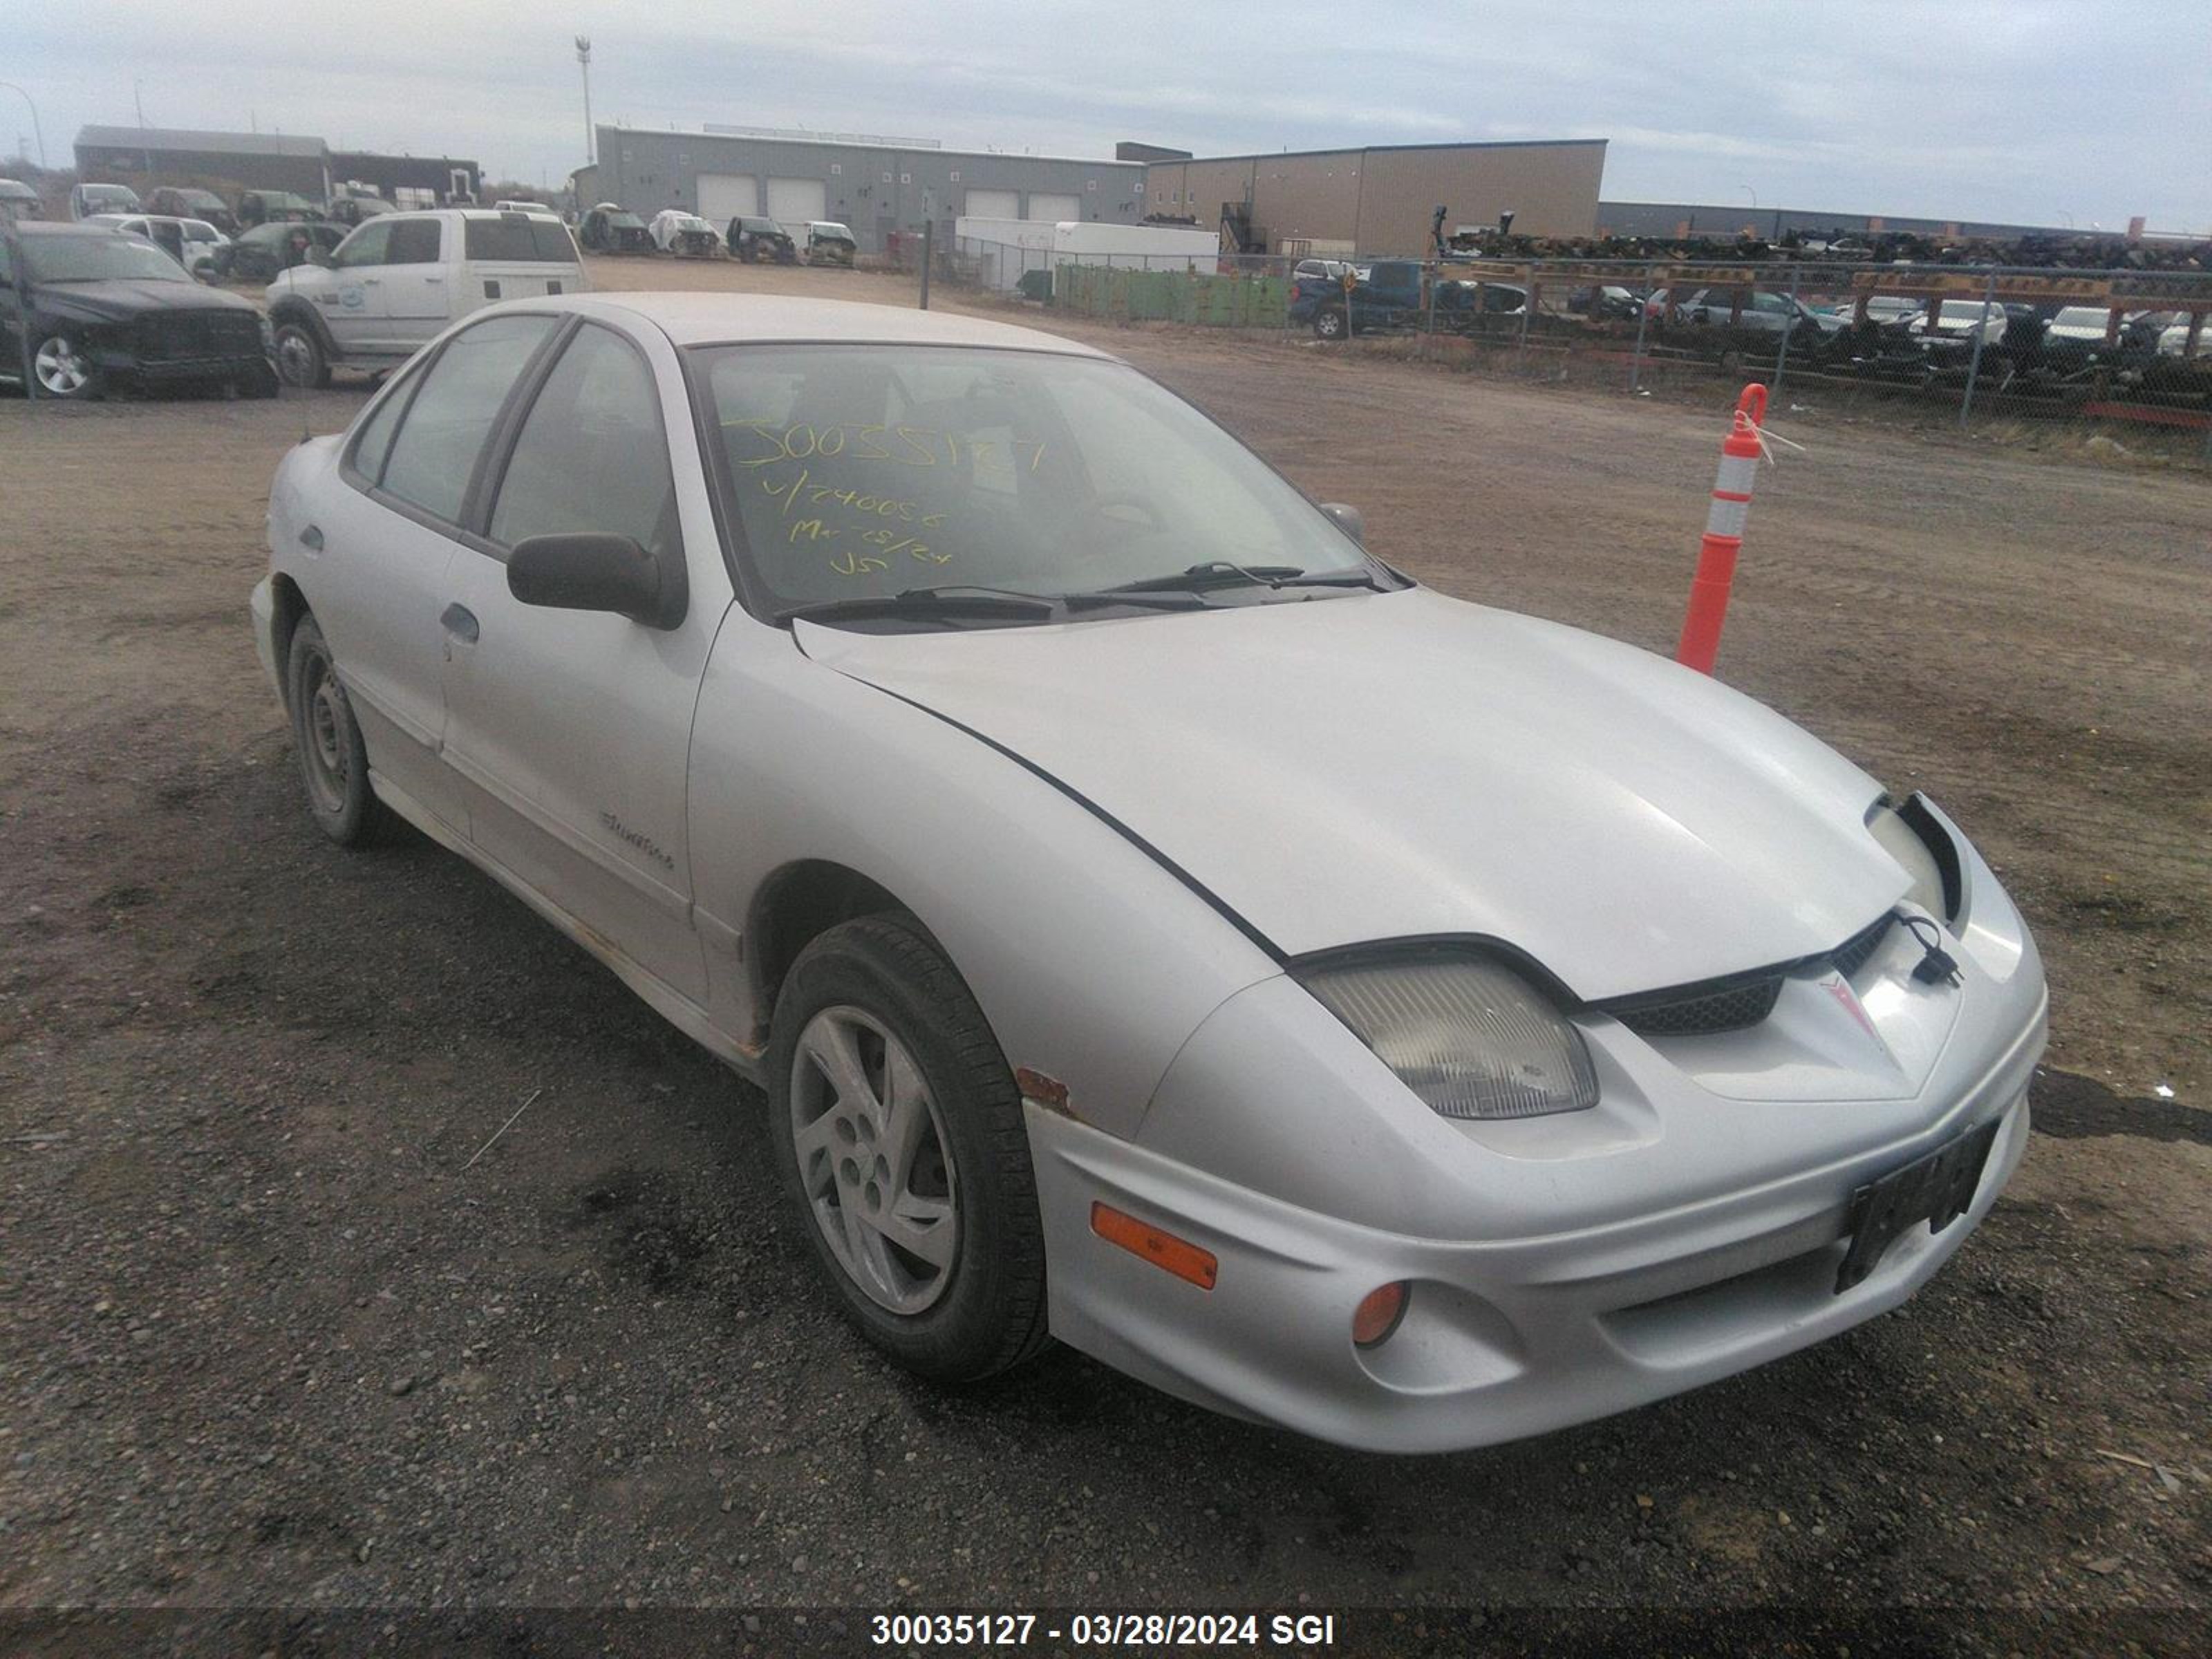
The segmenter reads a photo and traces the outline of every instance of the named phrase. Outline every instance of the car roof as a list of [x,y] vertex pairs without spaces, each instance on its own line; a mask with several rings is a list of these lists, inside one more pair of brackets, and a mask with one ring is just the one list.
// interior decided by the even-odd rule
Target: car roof
[[[35,236],[115,236],[123,234],[106,225],[80,222],[71,222],[31,221],[18,221],[12,223],[11,229],[15,234]],[[119,216],[136,217],[143,216],[125,215]]]
[[[658,326],[678,345],[783,342],[963,345],[1079,356],[1115,362],[1109,353],[1043,331],[946,312],[933,312],[859,301],[761,294],[653,291],[605,293],[562,297],[558,307],[587,313],[601,307],[617,308]],[[522,302],[530,308],[543,308],[545,301]]]

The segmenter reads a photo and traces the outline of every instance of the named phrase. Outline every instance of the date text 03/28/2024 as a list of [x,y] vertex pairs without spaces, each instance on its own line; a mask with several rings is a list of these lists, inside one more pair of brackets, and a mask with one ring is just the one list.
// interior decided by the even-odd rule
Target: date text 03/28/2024
[[870,1635],[874,1644],[903,1647],[1019,1648],[1040,1639],[1105,1648],[1210,1647],[1259,1649],[1332,1647],[1335,1642],[1335,1616],[1332,1613],[1219,1613],[1119,1612],[1046,1617],[1030,1613],[878,1613],[872,1616]]

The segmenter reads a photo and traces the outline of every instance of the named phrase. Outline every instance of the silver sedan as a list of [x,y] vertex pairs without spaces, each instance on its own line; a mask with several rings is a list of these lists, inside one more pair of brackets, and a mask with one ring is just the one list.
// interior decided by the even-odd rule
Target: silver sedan
[[252,628],[294,732],[309,811],[333,842],[362,845],[404,821],[503,882],[767,1096],[782,1177],[826,1288],[869,1341],[924,1376],[969,1379],[1016,1364],[1053,1336],[1187,1399],[1363,1448],[1431,1451],[1522,1436],[1646,1402],[1805,1346],[1902,1302],[1957,1249],[2021,1158],[2046,1001],[2036,946],[1990,867],[1926,798],[1899,798],[1795,726],[1711,680],[1620,643],[1429,592],[1366,551],[1353,509],[1312,503],[1212,422],[1121,362],[1060,338],[957,316],[793,299],[672,294],[531,299],[476,313],[394,374],[344,434],[301,444],[276,476]]

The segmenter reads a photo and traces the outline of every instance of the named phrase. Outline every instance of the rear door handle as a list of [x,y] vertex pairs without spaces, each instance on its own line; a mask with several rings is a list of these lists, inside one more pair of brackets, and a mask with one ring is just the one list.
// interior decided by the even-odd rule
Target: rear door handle
[[443,283],[445,279],[442,274],[426,274],[422,279],[428,283],[435,284]]
[[480,632],[478,620],[473,612],[458,603],[448,604],[441,618],[441,624],[447,634],[462,643],[472,645],[477,642]]
[[298,538],[300,544],[314,553],[322,551],[325,545],[324,537],[318,526],[310,524],[301,532]]

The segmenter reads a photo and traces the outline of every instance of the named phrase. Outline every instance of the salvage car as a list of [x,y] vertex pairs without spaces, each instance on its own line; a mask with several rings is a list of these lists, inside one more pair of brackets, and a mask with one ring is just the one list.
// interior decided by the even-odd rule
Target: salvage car
[[240,228],[234,211],[222,198],[210,190],[190,187],[164,186],[150,190],[143,203],[145,213],[205,222],[230,237]]
[[823,1285],[866,1340],[926,1377],[980,1377],[1060,1340],[1188,1400],[1354,1446],[1433,1451],[1534,1433],[1651,1401],[1802,1348],[1901,1304],[1958,1249],[2021,1158],[2046,1001],[2037,946],[1988,864],[1926,796],[1897,795],[1802,730],[1715,680],[1621,643],[1430,591],[1366,551],[1353,508],[1314,503],[1205,416],[1114,357],[1064,338],[945,313],[703,292],[517,301],[471,317],[395,374],[345,432],[292,447],[274,478],[251,630],[289,725],[312,822],[335,843],[364,847],[401,820],[473,861],[597,957],[659,1012],[767,1092],[771,1157]]
[[808,222],[805,227],[804,254],[806,264],[853,268],[856,255],[856,239],[849,228],[836,222]]
[[21,222],[0,225],[0,378],[21,385],[26,360],[40,397],[71,400],[97,398],[111,390],[191,385],[258,397],[275,396],[277,383],[269,357],[266,325],[251,302],[198,284],[173,258],[145,240],[99,226]]
[[0,220],[38,220],[44,216],[43,198],[37,190],[20,180],[0,177]]
[[79,222],[101,213],[137,213],[143,208],[135,191],[128,186],[112,183],[81,182],[72,187],[69,198],[70,218]]
[[380,197],[354,193],[334,196],[329,204],[326,216],[331,222],[350,228],[357,226],[368,219],[399,211],[395,204]]
[[285,270],[312,262],[319,255],[328,256],[348,234],[343,227],[319,222],[278,222],[255,226],[213,252],[208,264],[210,280],[261,284],[273,281]]
[[747,264],[766,261],[795,264],[799,254],[790,233],[777,221],[756,216],[740,216],[731,220],[725,234],[729,253]]
[[323,206],[290,191],[256,190],[242,193],[236,214],[241,224],[249,227],[269,223],[322,222],[326,218]]
[[673,207],[657,213],[648,227],[653,241],[660,251],[688,257],[716,258],[722,251],[721,238],[704,217]]
[[612,203],[600,203],[585,213],[577,235],[585,251],[603,253],[644,253],[653,252],[653,242],[649,229],[639,216]]
[[208,221],[149,213],[139,215],[95,215],[82,222],[117,230],[147,240],[162,249],[195,276],[204,280],[212,280],[216,255],[230,240]]

